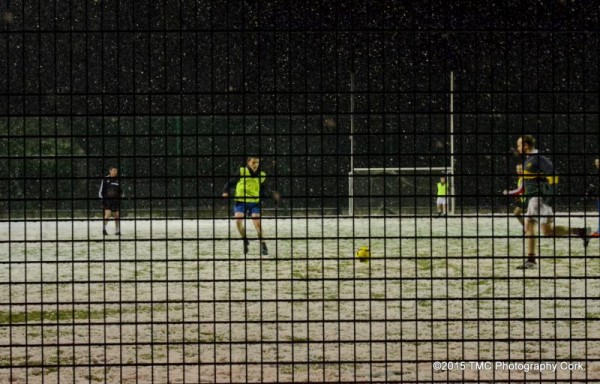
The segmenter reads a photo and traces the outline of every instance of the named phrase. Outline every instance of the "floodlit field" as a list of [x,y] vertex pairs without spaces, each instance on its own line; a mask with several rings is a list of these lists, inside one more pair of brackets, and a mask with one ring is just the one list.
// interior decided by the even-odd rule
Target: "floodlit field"
[[[507,381],[529,379],[600,380],[600,243],[595,239],[585,252],[580,239],[541,239],[541,267],[523,272],[514,268],[523,262],[523,233],[517,221],[505,216],[459,216],[446,218],[325,218],[264,220],[271,255],[259,256],[258,241],[252,241],[250,254],[245,258],[233,222],[224,220],[150,220],[123,221],[121,238],[111,235],[103,239],[100,221],[39,221],[0,223],[0,382],[141,382],[178,383],[182,382],[399,381]],[[432,361],[582,361],[586,370],[571,371],[447,370],[434,371]],[[370,263],[360,263],[353,257],[356,247],[369,245],[373,254]],[[583,225],[583,218],[574,218],[572,225]],[[558,223],[568,224],[569,218],[557,218]],[[596,217],[588,219],[588,225],[595,225]]]

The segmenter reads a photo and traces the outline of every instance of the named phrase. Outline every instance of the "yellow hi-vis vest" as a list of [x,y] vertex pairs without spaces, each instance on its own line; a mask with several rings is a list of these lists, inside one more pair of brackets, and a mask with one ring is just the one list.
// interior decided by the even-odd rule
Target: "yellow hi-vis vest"
[[437,184],[437,196],[440,197],[445,197],[447,194],[447,188],[448,184],[447,183],[441,184],[443,183],[439,182]]
[[240,167],[240,179],[236,185],[235,194],[235,201],[241,202],[252,203],[256,203],[260,201],[260,192],[261,184],[265,182],[266,177],[265,173],[261,171],[259,176],[252,176],[250,170],[245,167]]

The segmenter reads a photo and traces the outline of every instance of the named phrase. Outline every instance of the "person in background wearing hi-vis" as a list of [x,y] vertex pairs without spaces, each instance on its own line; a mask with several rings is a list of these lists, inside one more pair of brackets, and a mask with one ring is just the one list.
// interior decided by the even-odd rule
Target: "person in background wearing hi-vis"
[[525,198],[522,196],[524,192],[523,183],[523,167],[521,163],[516,166],[516,171],[518,176],[517,189],[508,191],[504,189],[503,194],[510,196],[515,196],[517,202],[513,213],[523,227],[524,225],[524,219],[523,217]]
[[[235,203],[234,208],[234,212],[237,228],[244,242],[244,254],[247,254],[249,250],[249,243],[244,222],[246,215],[251,216],[261,248],[262,255],[268,256],[268,249],[266,243],[263,239],[264,233],[261,223],[261,199],[268,194],[265,182],[266,180],[266,173],[259,169],[260,159],[256,156],[249,156],[246,160],[246,164],[239,167],[239,174],[235,177],[229,180],[224,186],[222,196],[228,198],[231,187],[235,187],[235,193],[234,197]],[[275,201],[279,201],[280,195],[276,190],[271,194]]]
[[438,216],[447,215],[447,199],[448,185],[446,182],[446,177],[441,175],[440,180],[437,184],[437,210]]

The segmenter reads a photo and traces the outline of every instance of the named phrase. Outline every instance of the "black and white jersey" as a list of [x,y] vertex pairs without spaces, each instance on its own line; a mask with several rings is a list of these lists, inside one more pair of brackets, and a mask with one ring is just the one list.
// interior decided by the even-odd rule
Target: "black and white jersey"
[[103,180],[100,187],[99,192],[99,198],[103,200],[118,199],[124,197],[124,193],[119,183],[119,179],[108,176],[106,176]]

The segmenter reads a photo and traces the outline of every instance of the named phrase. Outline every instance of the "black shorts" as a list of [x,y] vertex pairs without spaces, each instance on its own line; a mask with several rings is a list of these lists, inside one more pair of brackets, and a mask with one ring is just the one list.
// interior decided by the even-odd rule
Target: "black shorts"
[[120,201],[115,199],[108,199],[102,201],[103,209],[106,210],[115,211],[119,211],[120,205]]

